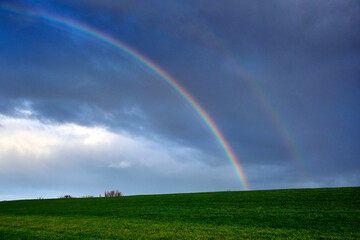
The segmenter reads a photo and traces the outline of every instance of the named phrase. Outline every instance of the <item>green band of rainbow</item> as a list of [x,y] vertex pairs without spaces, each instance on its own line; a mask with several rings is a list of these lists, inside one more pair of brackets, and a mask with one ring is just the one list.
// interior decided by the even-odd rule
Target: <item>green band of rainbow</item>
[[59,16],[52,15],[44,13],[40,13],[35,11],[11,6],[0,6],[0,10],[32,17],[59,25],[68,28],[73,29],[86,35],[99,40],[119,50],[139,63],[149,69],[162,79],[181,96],[183,97],[198,114],[216,138],[218,142],[223,149],[227,157],[232,164],[244,188],[248,191],[249,185],[244,172],[237,158],[230,145],[220,130],[210,116],[192,95],[178,82],[170,75],[168,73],[153,62],[135,50],[120,41],[97,30],[84,25]]

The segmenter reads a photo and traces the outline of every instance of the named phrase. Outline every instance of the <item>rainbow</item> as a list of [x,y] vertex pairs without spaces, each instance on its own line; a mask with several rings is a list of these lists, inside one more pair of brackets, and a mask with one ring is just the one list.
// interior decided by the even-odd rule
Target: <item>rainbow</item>
[[245,190],[249,190],[250,188],[241,165],[229,143],[218,127],[207,112],[200,104],[180,83],[164,70],[155,63],[132,48],[120,41],[102,32],[90,27],[57,15],[34,11],[35,10],[24,9],[17,7],[6,5],[0,5],[0,9],[7,12],[27,16],[55,24],[67,28],[69,28],[93,38],[101,41],[115,48],[135,60],[141,65],[149,69],[168,84],[173,89],[194,109],[215,137],[233,166],[240,181],[245,189]]

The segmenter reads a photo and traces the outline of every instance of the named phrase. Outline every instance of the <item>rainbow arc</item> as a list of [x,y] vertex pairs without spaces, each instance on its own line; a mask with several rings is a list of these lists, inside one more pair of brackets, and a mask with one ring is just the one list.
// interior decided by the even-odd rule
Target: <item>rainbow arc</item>
[[242,167],[232,148],[219,128],[206,111],[194,97],[173,77],[155,63],[134,49],[122,42],[98,30],[85,25],[63,17],[51,14],[36,11],[12,6],[0,6],[0,9],[7,12],[26,16],[34,18],[58,25],[82,33],[87,36],[96,39],[113,47],[136,61],[141,65],[150,70],[163,80],[186,101],[201,118],[204,123],[209,129],[215,137],[233,166],[240,181],[246,190],[250,189],[249,185]]

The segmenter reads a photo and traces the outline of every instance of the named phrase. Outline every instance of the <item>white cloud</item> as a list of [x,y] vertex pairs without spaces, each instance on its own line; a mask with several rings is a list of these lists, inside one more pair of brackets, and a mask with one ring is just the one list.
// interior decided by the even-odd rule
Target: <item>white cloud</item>
[[73,123],[60,124],[49,122],[43,122],[34,118],[27,118],[28,115],[21,117],[11,117],[0,114],[0,172],[7,172],[36,171],[43,170],[50,167],[66,167],[66,165],[70,165],[74,167],[85,164],[94,164],[101,167],[118,168],[142,167],[149,168],[153,168],[157,172],[173,172],[184,168],[190,158],[193,163],[201,159],[192,159],[194,156],[201,157],[201,153],[194,149],[184,147],[169,143],[164,140],[155,139],[149,139],[139,136],[134,136],[127,132],[123,132],[115,133],[102,126],[83,126]]
[[114,132],[103,126],[83,126],[73,123],[62,124],[44,121],[34,118],[35,114],[26,114],[19,117],[0,115],[0,195],[7,196],[13,195],[12,188],[16,192],[24,192],[23,197],[54,197],[69,193],[76,195],[97,194],[105,189],[118,188],[126,194],[134,194],[189,191],[220,190],[229,189],[228,185],[242,187],[237,181],[236,176],[230,165],[216,166],[207,165],[204,160],[210,158],[206,154],[196,149],[179,145],[168,140],[155,137],[151,138],[135,135],[125,131],[119,132]]

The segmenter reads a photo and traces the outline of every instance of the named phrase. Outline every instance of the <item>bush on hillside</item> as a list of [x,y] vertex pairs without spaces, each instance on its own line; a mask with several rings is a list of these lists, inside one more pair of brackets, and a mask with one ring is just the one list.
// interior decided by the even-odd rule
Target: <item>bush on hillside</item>
[[70,195],[65,195],[61,197],[60,198],[64,199],[62,198],[67,199],[74,198]]
[[112,190],[110,191],[105,191],[104,196],[105,197],[118,197],[122,196],[122,193],[117,190],[116,191]]

